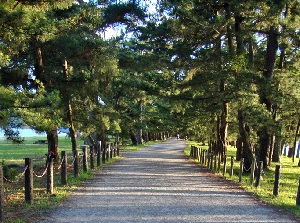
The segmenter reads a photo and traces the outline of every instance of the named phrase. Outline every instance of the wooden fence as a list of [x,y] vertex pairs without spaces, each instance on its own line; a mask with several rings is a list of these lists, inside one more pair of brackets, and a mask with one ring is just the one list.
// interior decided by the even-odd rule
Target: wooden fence
[[[190,157],[194,159],[202,166],[204,166],[210,169],[216,173],[220,173],[221,169],[221,158],[219,153],[218,155],[211,153],[206,149],[199,148],[195,146],[191,146],[190,151]],[[253,157],[251,168],[250,179],[249,181],[250,185],[253,185],[253,181],[255,187],[260,187],[260,181],[263,168],[263,161],[257,162],[255,157]],[[281,165],[276,165],[274,180],[273,195],[276,196],[279,194],[280,176],[280,171]],[[244,169],[244,161],[242,158],[240,161],[239,175],[238,173],[239,179],[241,183]],[[234,174],[234,158],[232,155],[230,158],[230,166],[229,175],[232,177]],[[225,176],[227,167],[227,158],[228,157],[224,156],[223,161],[222,175]],[[299,183],[297,195],[296,200],[296,205],[300,205],[300,177],[299,179]],[[255,169],[257,174],[254,176],[255,171]],[[256,178],[254,183],[254,177]]]
[[[119,142],[110,143],[102,147],[100,140],[96,149],[93,146],[85,145],[80,146],[82,153],[81,157],[77,156],[70,157],[73,159],[71,165],[68,164],[68,156],[66,151],[61,151],[61,161],[58,168],[60,171],[61,178],[60,176],[62,186],[68,183],[67,175],[68,177],[68,169],[72,168],[74,172],[74,177],[78,176],[79,171],[79,167],[78,163],[82,163],[82,169],[85,173],[90,169],[95,169],[95,158],[97,167],[99,167],[107,162],[112,158],[120,155],[120,149]],[[43,178],[41,177],[46,177],[46,189],[47,193],[52,194],[54,193],[54,167],[53,162],[54,158],[53,154],[48,154],[46,160],[46,166],[42,174],[38,175],[33,169],[33,158],[25,158],[25,164],[23,172],[19,176],[18,180],[24,176],[24,184],[25,202],[29,204],[33,204],[34,186],[34,177]],[[6,179],[3,175],[3,168],[0,164],[0,222],[4,221],[5,212],[4,207],[4,180],[10,183],[14,183],[13,181]]]

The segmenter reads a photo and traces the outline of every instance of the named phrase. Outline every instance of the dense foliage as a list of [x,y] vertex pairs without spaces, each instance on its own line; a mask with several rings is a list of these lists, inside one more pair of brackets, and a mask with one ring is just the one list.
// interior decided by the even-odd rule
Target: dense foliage
[[[38,131],[46,131],[50,150],[57,151],[57,130],[61,127],[69,128],[75,154],[77,149],[76,132],[81,132],[92,145],[98,140],[106,141],[108,134],[131,139],[132,143],[138,144],[151,139],[161,138],[166,134],[175,134],[205,143],[209,142],[210,150],[223,156],[227,153],[227,144],[231,141],[237,141],[237,159],[244,158],[246,167],[249,166],[254,154],[267,166],[273,161],[278,161],[283,143],[289,143],[292,148],[290,156],[294,157],[300,124],[299,101],[299,31],[300,3],[296,0],[268,1],[179,0],[149,1],[48,1],[9,1],[0,3],[0,124],[10,139],[21,140],[13,130],[21,126],[28,126]],[[122,30],[112,38],[108,38],[106,30],[111,28]]]

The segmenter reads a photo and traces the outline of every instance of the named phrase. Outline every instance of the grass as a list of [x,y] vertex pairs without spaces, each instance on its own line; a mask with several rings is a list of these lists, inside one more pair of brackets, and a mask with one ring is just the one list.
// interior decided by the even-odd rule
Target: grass
[[[23,222],[21,223],[33,222],[37,218],[41,217],[57,204],[66,199],[74,189],[78,187],[84,180],[90,179],[93,175],[93,171],[90,170],[86,173],[81,170],[78,178],[73,177],[73,168],[68,168],[68,185],[65,186],[60,184],[60,173],[56,165],[54,177],[54,195],[48,194],[46,191],[46,176],[40,178],[34,177],[34,203],[31,205],[25,203],[24,188],[24,177],[21,177],[19,182],[15,182],[17,178],[9,178],[14,181],[14,183],[4,182],[4,191],[5,197],[4,208],[5,212],[4,221],[6,223],[12,223]],[[39,140],[46,140],[46,137],[28,137],[23,144],[13,144],[9,141],[3,140],[0,141],[0,159],[4,164],[17,165],[17,166],[7,168],[11,172],[16,172],[17,170],[19,177],[24,167],[24,158],[33,158],[34,162],[34,171],[39,175],[44,172],[45,168],[46,158],[45,154],[48,152],[47,144],[35,144]],[[65,151],[70,155],[72,150],[70,139],[61,136],[58,141],[59,151]],[[113,158],[104,165],[108,165],[119,158]],[[72,159],[68,158],[69,166],[72,166]],[[82,145],[83,141],[78,139],[78,145]],[[102,168],[102,164],[99,168]]]
[[[60,184],[60,174],[56,166],[54,178],[54,193],[53,195],[46,193],[46,177],[38,178],[34,177],[34,203],[31,205],[25,203],[24,188],[24,176],[18,183],[9,183],[5,181],[4,186],[4,192],[5,196],[4,209],[5,217],[4,223],[28,223],[33,222],[47,214],[58,204],[67,199],[73,190],[77,188],[84,181],[93,177],[95,171],[99,170],[103,167],[102,160],[101,165],[94,170],[90,170],[86,173],[81,170],[77,179],[73,175],[73,168],[68,168],[68,185],[65,186]],[[18,164],[20,168],[9,168],[11,171],[16,169],[19,175],[24,167],[24,158],[34,158],[34,171],[39,174],[45,170],[45,155],[48,151],[47,144],[34,144],[39,140],[46,140],[46,137],[28,137],[23,144],[12,144],[10,141],[0,140],[0,159],[6,164]],[[71,152],[71,140],[64,137],[60,137],[58,143],[59,151],[66,151],[70,156]],[[135,146],[127,145],[121,146],[121,151],[133,151],[149,145],[161,142],[160,140],[155,142],[149,142],[142,145]],[[119,159],[121,157],[114,157],[106,161],[104,165],[108,165]],[[84,145],[83,141],[79,140],[77,145]],[[72,164],[72,159],[68,158],[68,162],[71,167]]]
[[[250,192],[256,196],[261,200],[265,202],[276,206],[284,209],[294,214],[295,216],[300,217],[300,205],[296,206],[296,199],[299,183],[299,175],[300,167],[298,167],[297,162],[293,163],[291,159],[283,156],[280,163],[271,163],[270,168],[264,171],[259,187],[255,187],[254,185],[250,185],[250,174],[244,174],[240,183],[238,174],[240,167],[240,162],[234,161],[234,175],[232,176],[229,175],[230,163],[230,157],[233,156],[235,157],[236,149],[229,146],[227,156],[227,166],[226,164],[227,171],[224,177],[228,180],[232,181],[239,184],[243,188],[247,191]],[[280,174],[280,179],[279,194],[276,196],[273,195],[274,182],[275,176],[275,169],[276,165],[281,165]],[[197,146],[199,148],[203,148],[207,149],[207,146],[201,146],[194,142],[187,142],[191,145]],[[184,149],[185,154],[189,157],[190,151],[190,146]],[[224,167],[222,163],[221,168]],[[221,173],[215,173],[218,174],[223,174]]]
[[[0,140],[0,160],[4,160],[8,164],[12,163],[13,164],[20,164],[24,162],[24,158],[35,158],[37,159],[45,156],[45,155],[48,151],[48,145],[46,144],[34,144],[39,140],[46,140],[46,137],[27,137],[24,142],[25,143],[19,144],[14,144],[10,141],[4,140]],[[58,143],[59,151],[62,151],[71,152],[71,150],[70,139],[63,137],[59,137]],[[83,140],[79,140],[77,145],[79,145],[83,144]]]

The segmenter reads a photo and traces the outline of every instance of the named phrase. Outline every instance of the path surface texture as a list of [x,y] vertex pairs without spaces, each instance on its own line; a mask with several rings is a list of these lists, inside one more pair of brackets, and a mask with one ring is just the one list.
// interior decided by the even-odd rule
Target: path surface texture
[[43,223],[50,222],[66,222],[79,223],[83,222],[116,223],[173,223],[216,222],[300,222],[291,216],[282,211],[263,204],[236,186],[211,173],[186,159],[183,152],[185,145],[184,141],[172,138],[165,142],[155,145],[149,146],[137,151],[124,153],[122,158],[112,165],[104,167],[93,179],[88,181],[65,202],[55,209],[51,216],[44,217]]

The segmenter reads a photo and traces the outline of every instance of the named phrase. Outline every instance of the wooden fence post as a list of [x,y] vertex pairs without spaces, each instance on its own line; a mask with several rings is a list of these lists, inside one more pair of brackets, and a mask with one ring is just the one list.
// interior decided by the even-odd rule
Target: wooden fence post
[[279,190],[280,178],[280,165],[276,165],[275,174],[275,179],[274,184],[273,195],[276,196],[279,194]]
[[210,160],[210,167],[209,167],[212,171],[213,167],[214,155],[214,153],[211,151],[210,157],[211,155]]
[[97,166],[99,167],[101,164],[101,151],[102,153],[101,148],[102,148],[101,145],[101,141],[98,141],[97,154]]
[[94,146],[90,146],[90,168],[93,169],[94,169]]
[[214,172],[216,173],[217,169],[217,155],[216,153],[213,157],[214,162],[213,167]]
[[1,163],[0,166],[0,222],[4,221],[4,192],[3,177],[3,168]]
[[226,167],[227,155],[224,155],[224,159],[223,164],[224,162],[223,171],[223,178],[225,176],[226,172]]
[[67,155],[66,151],[61,151],[61,159],[64,159],[62,160],[61,171],[61,183],[62,185],[66,185],[67,183]]
[[111,143],[110,146],[110,159],[114,158],[113,157],[113,149],[114,151],[113,143]]
[[239,177],[239,182],[243,181],[242,180],[243,171],[244,163],[244,158],[241,158],[240,162]]
[[202,166],[202,156],[204,155],[202,153],[203,151],[201,147],[199,150],[199,162]]
[[296,200],[296,204],[297,206],[300,205],[300,177],[299,179],[298,188]]
[[33,203],[33,166],[32,159],[30,158],[25,158],[25,167],[27,167],[25,173],[25,202],[31,204]]
[[218,154],[218,160],[217,171],[219,174],[221,167],[221,153]]
[[106,157],[106,161],[109,161],[110,155],[110,144],[108,144],[107,146],[107,150],[106,153],[107,151]]
[[211,167],[210,166],[210,160],[211,156],[210,155],[209,150],[207,150],[207,168]]
[[233,174],[233,170],[234,162],[234,158],[235,157],[231,156],[231,162],[230,175],[232,178]]
[[256,158],[254,157],[252,157],[251,171],[250,176],[250,185],[253,185],[254,178],[254,174],[256,163]]
[[121,142],[117,141],[117,156],[121,155],[120,154],[120,143]]
[[113,157],[116,157],[117,155],[117,142],[114,142],[114,148],[113,153]]
[[76,179],[79,175],[79,155],[77,149],[75,149],[77,150],[73,152],[73,157],[74,161],[73,162],[74,176]]
[[83,171],[86,172],[88,171],[88,161],[87,152],[87,148],[90,146],[86,145],[83,145],[79,147],[82,149],[83,153]]
[[102,163],[105,164],[106,160],[106,145],[105,144],[101,147],[103,148],[102,155]]
[[53,169],[53,158],[48,157],[47,160],[48,164],[47,171],[47,193],[53,194],[53,182],[54,184],[53,179],[54,174]]
[[258,164],[257,172],[256,177],[255,187],[259,187],[260,186],[260,182],[261,174],[263,167],[263,161],[260,161]]

